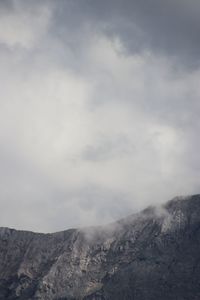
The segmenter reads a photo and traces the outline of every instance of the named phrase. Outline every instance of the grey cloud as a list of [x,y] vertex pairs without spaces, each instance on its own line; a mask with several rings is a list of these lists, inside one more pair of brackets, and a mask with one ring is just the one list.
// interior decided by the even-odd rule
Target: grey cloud
[[63,1],[17,1],[0,1],[1,26],[0,33],[0,78],[1,82],[0,101],[0,213],[1,225],[40,231],[57,231],[68,227],[92,225],[109,222],[151,204],[164,201],[179,194],[199,193],[200,160],[198,155],[200,148],[199,137],[199,70],[198,66],[199,54],[199,3],[195,1],[161,1],[155,0],[113,1],[75,0]]
[[121,39],[127,50],[127,54],[142,53],[145,51],[151,51],[160,55],[169,55],[171,59],[181,62],[182,67],[196,67],[199,65],[200,41],[199,37],[200,23],[199,19],[200,5],[198,0],[184,1],[177,0],[175,1],[170,0],[166,1],[152,0],[148,1],[144,0],[140,1],[136,0],[98,1],[87,0],[83,1],[66,1],[62,0],[57,3],[51,0],[42,2],[24,1],[20,0],[16,1],[0,1],[0,9],[1,13],[23,10],[34,14],[41,10],[45,7],[52,11],[53,16],[49,33],[54,37],[54,42],[63,43],[67,44],[77,56],[81,55],[80,48],[80,43],[86,47],[92,34],[98,34],[100,31],[114,39],[117,36]]
[[8,1],[7,5],[4,4],[4,2],[0,2],[0,14],[1,18],[0,37],[0,43],[12,50],[15,48],[21,48],[29,50],[35,46],[45,34],[47,32],[49,24],[52,10],[49,8],[46,1],[42,2],[43,3],[37,2],[20,0],[14,1]]
[[100,162],[102,161],[111,159],[115,157],[119,158],[128,155],[133,155],[134,151],[134,146],[132,142],[126,136],[120,135],[122,136],[117,136],[113,138],[111,137],[100,136],[98,142],[93,145],[87,145],[84,150],[81,156],[82,159],[85,160],[96,162]]
[[119,0],[115,1],[97,1],[88,0],[84,1],[61,1],[57,8],[56,28],[57,32],[64,40],[69,38],[69,32],[80,34],[83,41],[87,40],[88,36],[83,34],[83,27],[94,32],[103,32],[107,34],[111,37],[119,36],[126,47],[129,54],[147,51],[153,51],[154,53],[168,55],[180,63],[185,67],[196,67],[199,63],[200,42],[199,35],[200,23],[199,19],[200,7],[198,0],[186,1],[182,1],[178,0],[174,1],[169,0],[165,1],[154,0],[148,1],[143,0],[138,2],[137,0],[131,1],[127,0],[123,1]]

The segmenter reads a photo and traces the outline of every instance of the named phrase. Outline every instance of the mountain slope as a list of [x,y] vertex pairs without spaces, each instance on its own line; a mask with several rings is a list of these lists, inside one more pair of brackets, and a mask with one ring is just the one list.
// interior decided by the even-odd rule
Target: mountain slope
[[177,198],[160,207],[150,207],[138,214],[133,215],[107,226],[82,229],[73,229],[62,232],[50,234],[39,234],[5,228],[0,228],[0,299],[27,299],[70,300],[74,299],[95,300],[132,300],[155,300],[159,299],[166,300],[200,299],[200,195],[195,195],[184,199]]

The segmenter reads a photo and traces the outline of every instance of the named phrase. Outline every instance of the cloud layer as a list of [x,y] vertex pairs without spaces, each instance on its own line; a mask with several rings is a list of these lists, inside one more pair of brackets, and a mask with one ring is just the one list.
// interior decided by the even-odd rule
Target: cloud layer
[[0,210],[1,226],[5,226],[40,231],[52,231],[61,230],[74,226],[82,226],[106,223],[136,211],[152,203],[163,202],[176,195],[195,193],[199,192],[200,161],[198,153],[200,146],[198,136],[200,123],[199,118],[200,95],[199,80],[199,59],[200,47],[198,35],[200,26],[199,15],[200,6],[198,1],[167,1],[161,5],[159,0],[143,1],[90,1],[32,1],[14,0],[5,2],[0,0],[0,78],[1,82],[0,99]]

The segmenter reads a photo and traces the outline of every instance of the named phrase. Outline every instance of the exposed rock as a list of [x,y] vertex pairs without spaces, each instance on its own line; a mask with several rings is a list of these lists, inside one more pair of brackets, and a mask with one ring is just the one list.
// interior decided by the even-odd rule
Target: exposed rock
[[50,234],[40,234],[4,228],[0,228],[0,299],[39,300],[81,300],[132,300],[155,300],[159,299],[166,300],[200,300],[200,194],[185,198],[176,198],[161,207],[150,207],[138,214],[133,215],[107,226],[81,229],[73,229],[62,232]]

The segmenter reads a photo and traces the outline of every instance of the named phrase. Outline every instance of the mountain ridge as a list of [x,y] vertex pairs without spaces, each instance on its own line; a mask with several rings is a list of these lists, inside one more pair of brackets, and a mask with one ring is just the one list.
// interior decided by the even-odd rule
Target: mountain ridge
[[36,300],[73,300],[77,299],[90,300],[116,299],[125,300],[149,300],[160,299],[165,300],[174,299],[179,300],[188,299],[200,299],[200,194],[191,196],[174,198],[163,205],[147,208],[139,213],[131,215],[116,222],[103,226],[73,229],[52,233],[36,233],[29,231],[20,231],[3,227],[0,228],[0,299],[17,300],[31,299]]

